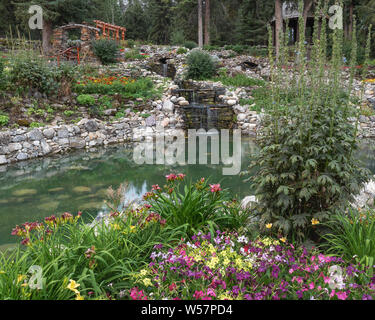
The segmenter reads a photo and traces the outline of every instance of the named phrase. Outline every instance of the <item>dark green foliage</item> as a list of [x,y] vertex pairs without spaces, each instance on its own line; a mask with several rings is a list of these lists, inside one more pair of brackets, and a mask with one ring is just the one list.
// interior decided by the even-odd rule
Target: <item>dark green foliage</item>
[[113,40],[101,39],[97,40],[92,41],[92,46],[94,54],[100,59],[101,63],[105,65],[113,63],[115,63],[119,48],[117,43]]
[[[305,59],[299,59],[292,65],[298,74],[288,84],[288,91],[284,84],[286,75],[280,67],[277,71],[274,67],[288,64],[285,46],[280,47],[281,56],[276,64],[271,56],[271,72],[272,82],[268,90],[268,105],[274,106],[267,111],[263,121],[264,127],[259,134],[257,140],[260,150],[251,166],[259,169],[258,173],[251,179],[256,188],[256,194],[260,202],[258,208],[261,218],[261,226],[271,223],[276,233],[288,236],[294,240],[302,241],[308,239],[319,240],[316,226],[312,226],[312,218],[322,222],[326,221],[336,212],[344,210],[347,205],[360,190],[364,182],[368,181],[370,176],[368,171],[362,168],[355,155],[359,145],[357,134],[358,121],[353,126],[347,118],[358,118],[359,112],[352,103],[350,97],[353,75],[352,70],[348,87],[341,79],[342,55],[342,32],[336,31],[333,38],[333,52],[329,69],[325,72],[326,61],[323,48],[315,33],[311,60],[307,66]],[[305,57],[304,37],[301,37],[298,50],[300,56]],[[353,71],[356,63],[354,52],[351,64]],[[322,40],[325,36],[325,26],[322,30]],[[303,20],[300,19],[301,31],[303,27]],[[290,94],[280,94],[286,91]],[[304,71],[309,67],[309,72]]]
[[57,94],[62,84],[67,85],[73,80],[75,72],[75,68],[67,64],[61,64],[60,67],[49,64],[43,59],[37,56],[27,54],[25,55],[19,55],[12,58],[11,61],[12,68],[9,78],[9,80],[12,86],[36,90],[42,93],[49,95]]
[[216,70],[216,65],[214,61],[210,55],[200,50],[195,50],[189,54],[187,61],[188,67],[187,79],[203,80],[211,78],[215,74]]
[[184,43],[184,47],[191,50],[198,47],[198,44],[196,42],[192,41],[188,41]]

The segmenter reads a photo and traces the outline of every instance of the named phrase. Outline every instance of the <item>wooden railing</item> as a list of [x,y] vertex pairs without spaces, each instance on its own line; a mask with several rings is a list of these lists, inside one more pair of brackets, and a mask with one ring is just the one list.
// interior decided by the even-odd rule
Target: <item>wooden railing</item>
[[[63,58],[69,61],[76,60],[78,65],[80,64],[80,48],[78,47],[71,47],[69,48],[56,54],[57,55],[50,56],[50,58],[56,58],[58,66],[60,65],[60,61],[62,57]],[[73,51],[76,50],[76,52]]]

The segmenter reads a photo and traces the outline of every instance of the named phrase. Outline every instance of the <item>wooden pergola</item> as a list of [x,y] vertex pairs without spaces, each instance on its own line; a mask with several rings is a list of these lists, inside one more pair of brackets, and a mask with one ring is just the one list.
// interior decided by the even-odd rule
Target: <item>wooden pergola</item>
[[[127,28],[114,25],[98,20],[94,20],[94,23],[96,23],[96,28],[102,30],[102,36],[106,38],[115,40],[120,41],[120,33],[121,35],[121,40],[125,40],[125,35],[126,29]],[[99,31],[96,31],[96,38],[99,39],[100,37]],[[112,31],[112,36],[111,34]]]

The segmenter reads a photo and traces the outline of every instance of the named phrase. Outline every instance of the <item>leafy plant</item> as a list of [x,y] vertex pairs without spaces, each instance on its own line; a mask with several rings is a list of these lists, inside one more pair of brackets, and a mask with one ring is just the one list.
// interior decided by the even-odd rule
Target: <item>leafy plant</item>
[[196,42],[192,41],[188,41],[184,43],[184,47],[190,50],[191,50],[198,47],[198,44]]
[[195,50],[188,55],[187,62],[188,67],[187,76],[188,79],[203,80],[211,78],[215,74],[216,70],[216,64],[210,55],[200,50]]
[[94,97],[88,94],[82,94],[77,97],[77,102],[82,105],[89,106],[91,106],[95,104],[96,102]]
[[101,63],[105,65],[113,63],[115,63],[119,48],[118,49],[118,45],[115,40],[102,39],[98,39],[100,40],[95,40],[92,42],[92,46],[94,54],[100,59]]
[[185,36],[183,32],[184,31],[179,30],[175,30],[171,35],[171,44],[174,45],[181,45],[185,43]]
[[5,126],[9,123],[9,117],[6,115],[4,115],[0,114],[0,127]]
[[207,181],[203,178],[195,184],[189,182],[181,188],[181,182],[185,179],[183,174],[176,175],[171,174],[167,176],[168,185],[163,189],[156,185],[151,192],[145,195],[145,199],[151,206],[152,210],[161,215],[162,218],[166,219],[167,224],[175,228],[183,226],[186,233],[191,236],[195,232],[199,231],[208,226],[212,228],[218,227],[223,223],[231,218],[223,214],[222,208],[224,201],[228,200],[228,195],[227,191],[222,191],[219,185],[209,185]]
[[178,48],[176,52],[179,56],[181,54],[185,54],[189,51],[185,48],[183,47],[179,47],[181,48]]
[[[345,259],[350,260],[354,257],[357,256],[360,263],[373,267],[375,260],[375,215],[374,211],[370,210],[359,212],[353,209],[349,209],[347,214],[343,214],[341,213],[333,216],[331,221],[326,224],[330,231],[323,236],[327,243],[321,246],[329,251],[327,252],[342,256]],[[366,264],[371,260],[371,264]]]
[[[281,66],[288,65],[286,50],[287,37],[282,34],[279,60],[275,63],[273,58],[272,35],[269,36],[271,69],[271,83],[268,89],[269,103],[272,107],[267,112],[263,120],[264,127],[259,134],[257,140],[260,150],[250,167],[259,169],[257,174],[250,178],[256,187],[256,195],[260,202],[257,209],[260,215],[261,227],[263,231],[270,230],[276,234],[287,235],[294,240],[302,241],[309,238],[319,242],[319,223],[327,221],[337,212],[344,209],[370,177],[369,172],[362,168],[355,155],[359,145],[357,134],[357,125],[353,126],[347,119],[351,117],[358,117],[358,110],[351,104],[350,97],[355,69],[355,54],[353,50],[349,86],[345,86],[341,78],[342,54],[342,30],[335,30],[333,37],[333,53],[329,69],[325,70],[326,63],[325,54],[326,24],[323,22],[320,42],[318,38],[318,30],[314,30],[314,42],[311,61],[307,64],[305,57],[304,31],[301,31],[301,37],[298,47],[298,58],[292,68],[298,73],[288,84],[290,91],[295,97],[292,104],[283,100],[287,97],[281,94],[285,89],[285,79],[288,75]],[[303,30],[304,22],[300,17],[300,29]],[[354,26],[353,43],[357,40]],[[302,11],[303,1],[299,3]]]
[[264,86],[266,84],[263,80],[251,78],[246,76],[247,75],[240,74],[235,75],[237,76],[232,77],[226,76],[222,76],[214,78],[213,81],[218,81],[222,82],[225,86],[242,87],[260,86]]

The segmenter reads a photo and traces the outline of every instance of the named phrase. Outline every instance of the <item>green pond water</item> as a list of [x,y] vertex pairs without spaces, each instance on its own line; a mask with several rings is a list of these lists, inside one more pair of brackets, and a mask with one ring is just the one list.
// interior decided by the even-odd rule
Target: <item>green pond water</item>
[[[129,186],[124,197],[127,201],[135,200],[151,189],[152,184],[165,185],[165,175],[172,173],[185,173],[188,179],[196,180],[202,177],[210,177],[211,183],[220,183],[224,188],[228,188],[234,196],[240,199],[251,194],[249,182],[244,182],[245,177],[237,176],[222,176],[223,165],[187,165],[183,166],[153,165],[136,165],[133,160],[133,146],[129,144],[100,149],[96,152],[76,152],[65,155],[19,163],[13,165],[0,167],[0,250],[5,248],[17,242],[17,238],[10,235],[12,228],[25,222],[42,221],[46,216],[61,214],[65,212],[76,213],[82,210],[84,217],[95,216],[99,213],[108,211],[103,201],[107,199],[106,191],[111,185],[115,190],[121,183],[128,182]],[[359,156],[370,170],[375,174],[375,152],[371,143],[364,145]],[[249,139],[242,139],[242,170],[246,169],[250,162],[255,149],[253,141]]]

